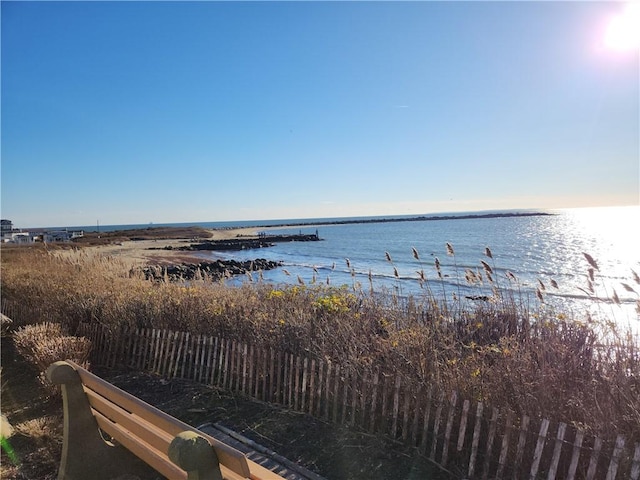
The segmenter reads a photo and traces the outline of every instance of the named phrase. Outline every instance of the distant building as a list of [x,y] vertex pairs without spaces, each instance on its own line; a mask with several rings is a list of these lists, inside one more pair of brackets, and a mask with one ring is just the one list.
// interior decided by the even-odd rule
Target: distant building
[[70,231],[65,229],[61,230],[49,231],[43,232],[43,240],[45,243],[62,242],[68,242],[73,240],[84,236],[84,231]]
[[1,230],[0,230],[2,238],[4,239],[5,235],[9,235],[12,233],[13,229],[13,224],[11,220],[6,219],[2,219],[1,221],[0,219],[0,224]]
[[32,243],[37,241],[52,242],[68,242],[84,236],[84,231],[71,231],[64,229],[49,231],[43,231],[39,228],[37,232],[24,232],[20,229],[14,228],[11,220],[5,219],[1,219],[1,225],[2,229],[0,238],[2,243],[17,243],[21,244]]

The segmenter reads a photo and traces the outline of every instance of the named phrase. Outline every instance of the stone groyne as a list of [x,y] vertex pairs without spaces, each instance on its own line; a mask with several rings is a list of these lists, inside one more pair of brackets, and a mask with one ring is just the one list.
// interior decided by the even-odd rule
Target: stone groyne
[[168,266],[148,266],[141,268],[146,279],[151,279],[157,281],[162,281],[166,279],[170,281],[192,280],[203,278],[208,278],[214,281],[227,277],[245,274],[249,272],[258,271],[270,270],[281,266],[281,262],[272,261],[264,259],[256,259],[247,261],[225,260],[218,260],[211,262],[204,262],[193,264],[180,264]]
[[320,239],[317,232],[313,234],[273,235],[266,235],[262,234],[257,237],[238,237],[234,239],[224,240],[210,240],[179,247],[163,247],[167,249],[186,251],[233,251],[271,247],[276,243],[300,241],[319,241]]

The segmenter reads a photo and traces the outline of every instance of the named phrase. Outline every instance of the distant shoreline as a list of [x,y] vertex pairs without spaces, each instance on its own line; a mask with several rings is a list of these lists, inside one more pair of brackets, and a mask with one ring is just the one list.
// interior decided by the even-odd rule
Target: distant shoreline
[[[360,224],[382,223],[403,222],[451,220],[479,219],[498,218],[521,217],[544,216],[552,216],[556,214],[545,212],[512,212],[510,213],[498,213],[476,214],[454,215],[442,215],[406,217],[399,218],[387,217],[360,219],[328,220],[308,221],[303,222],[299,221],[291,223],[257,225],[251,228],[274,228],[287,227],[310,226],[335,225]],[[233,230],[236,227],[227,227]],[[226,226],[219,229],[226,229]]]

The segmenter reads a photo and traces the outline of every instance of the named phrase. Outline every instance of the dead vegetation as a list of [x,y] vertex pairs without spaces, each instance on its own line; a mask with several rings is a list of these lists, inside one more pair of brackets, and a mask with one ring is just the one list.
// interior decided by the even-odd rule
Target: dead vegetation
[[[340,287],[300,284],[278,287],[262,283],[256,273],[241,287],[229,287],[204,276],[188,283],[151,282],[117,258],[100,256],[84,249],[62,257],[51,251],[13,249],[2,257],[2,298],[21,308],[13,318],[18,326],[40,320],[60,323],[72,334],[80,323],[96,323],[116,329],[123,325],[204,333],[273,347],[279,350],[330,360],[351,369],[374,366],[413,377],[416,385],[432,385],[443,391],[456,390],[461,396],[519,414],[542,416],[576,426],[591,434],[607,438],[623,433],[630,443],[640,441],[640,360],[637,339],[612,322],[597,322],[588,316],[578,317],[548,308],[544,303],[531,307],[502,285],[518,281],[512,273],[499,279],[489,249],[479,268],[459,273],[460,280],[473,284],[481,282],[491,288],[491,296],[469,309],[457,297],[443,302],[437,293],[444,289],[436,258],[433,272],[427,272],[415,248],[413,255],[419,263],[424,296],[404,298],[367,291],[357,284]],[[596,260],[585,257],[591,290],[598,291]],[[626,285],[636,292],[640,284],[636,274]],[[545,286],[541,285],[536,294],[544,300]],[[454,256],[453,246],[447,245],[447,253]]]

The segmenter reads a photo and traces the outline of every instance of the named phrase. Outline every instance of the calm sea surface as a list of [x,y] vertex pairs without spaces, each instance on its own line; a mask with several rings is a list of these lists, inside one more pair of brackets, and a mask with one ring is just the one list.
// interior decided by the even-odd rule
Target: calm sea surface
[[[225,253],[201,253],[204,258],[232,258],[240,260],[262,258],[284,262],[284,268],[262,273],[263,280],[275,283],[329,283],[333,285],[360,285],[364,290],[389,291],[405,296],[422,294],[418,271],[423,270],[433,292],[439,294],[444,290],[450,298],[454,293],[459,297],[484,295],[490,292],[488,285],[471,287],[465,280],[466,269],[483,272],[481,260],[486,261],[494,271],[494,277],[500,287],[520,292],[517,297],[535,303],[537,289],[544,285],[545,303],[578,314],[588,308],[593,313],[615,318],[618,322],[629,323],[636,329],[640,322],[634,306],[639,295],[624,288],[623,282],[640,293],[640,285],[635,283],[632,270],[640,275],[640,250],[637,231],[640,224],[640,207],[608,207],[600,208],[559,210],[548,216],[513,217],[308,226],[271,230],[267,233],[313,233],[317,230],[323,241],[281,243],[271,248]],[[198,224],[207,227],[230,227],[303,222],[303,219],[271,222],[235,222]],[[598,264],[592,293],[588,294],[588,263],[582,252],[588,253]],[[443,278],[439,279],[435,266],[436,257],[440,261]],[[613,297],[614,291],[620,299],[620,306],[606,300]],[[509,281],[506,272],[512,272],[519,282]],[[450,243],[454,251],[453,256],[447,254],[446,243]],[[490,247],[494,259],[485,256],[485,247]],[[413,256],[412,247],[419,253],[419,261]],[[599,297],[605,301],[595,302],[589,297]],[[234,282],[250,280],[244,276]],[[386,260],[386,251],[393,261]],[[552,279],[559,287],[552,287]]]
[[[329,283],[333,285],[360,285],[368,291],[372,284],[375,291],[394,291],[402,295],[423,293],[419,280],[419,271],[423,270],[434,293],[439,294],[444,289],[450,297],[454,293],[459,297],[484,295],[490,292],[487,286],[469,286],[465,279],[466,269],[483,272],[481,260],[486,261],[494,271],[494,277],[500,287],[519,291],[519,298],[535,302],[537,289],[543,284],[546,303],[578,314],[588,308],[593,313],[613,317],[624,323],[640,324],[640,319],[634,308],[639,294],[625,290],[623,282],[640,293],[640,286],[634,282],[632,270],[640,275],[640,250],[637,231],[640,221],[640,207],[618,207],[614,208],[574,209],[553,212],[551,216],[492,218],[315,226],[279,229],[278,233],[313,233],[317,230],[323,241],[285,243],[257,251],[235,252],[224,257],[240,259],[263,258],[284,262],[284,268],[263,273],[264,280],[276,283],[299,283],[299,278],[306,283]],[[592,294],[588,294],[588,263],[582,252],[588,253],[598,264]],[[589,297],[612,298],[615,292],[620,299],[621,306],[606,301],[594,302]],[[439,279],[435,266],[436,257],[440,262],[443,279]],[[453,246],[454,256],[447,254],[446,242]],[[485,256],[485,247],[490,247],[493,259]],[[518,282],[509,281],[507,271],[514,274]],[[419,260],[414,259],[412,248],[417,249]],[[557,282],[558,288],[553,287],[551,280]],[[385,259],[388,251],[392,262]],[[205,254],[216,257],[220,254]]]

